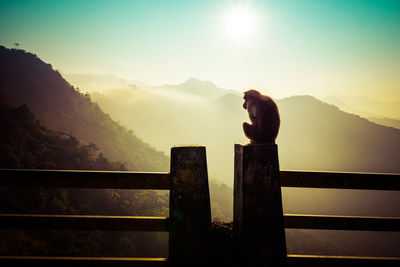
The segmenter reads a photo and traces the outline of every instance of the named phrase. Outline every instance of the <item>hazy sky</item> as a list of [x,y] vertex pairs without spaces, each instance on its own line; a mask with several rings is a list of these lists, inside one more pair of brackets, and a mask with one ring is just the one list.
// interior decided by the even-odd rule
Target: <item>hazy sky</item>
[[152,84],[179,83],[191,77],[213,81],[220,87],[241,90],[257,88],[276,97],[298,94],[309,94],[321,97],[334,94],[352,94],[387,100],[400,100],[400,1],[378,0],[333,0],[217,1],[213,0],[191,1],[160,0],[132,1],[104,0],[84,1],[40,0],[34,1],[0,0],[0,44],[10,48],[17,41],[21,48],[34,53],[60,71],[66,73],[113,74],[126,78],[139,80]]

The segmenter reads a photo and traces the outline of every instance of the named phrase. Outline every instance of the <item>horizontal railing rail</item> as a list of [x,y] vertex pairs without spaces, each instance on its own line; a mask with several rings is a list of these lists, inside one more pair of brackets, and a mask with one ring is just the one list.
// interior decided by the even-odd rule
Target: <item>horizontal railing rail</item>
[[[11,188],[69,188],[92,189],[125,189],[170,190],[170,174],[161,172],[104,171],[80,170],[48,170],[26,169],[0,169],[0,186]],[[27,230],[74,230],[105,231],[152,231],[157,232],[170,230],[170,219],[166,217],[128,216],[71,215],[27,214],[0,214],[0,229]],[[100,257],[51,257],[29,256],[0,256],[0,264],[6,266],[30,265],[41,266],[123,266],[166,266],[168,258]]]
[[[169,178],[170,173],[160,172],[140,172],[118,171],[99,171],[77,170],[56,170],[20,169],[0,169],[0,186],[5,187],[33,187],[56,188],[80,188],[135,189],[157,189],[166,190],[170,189]],[[346,189],[387,190],[400,190],[400,174],[340,172],[294,171],[282,170],[280,172],[281,187],[288,187],[329,188]]]
[[[180,146],[171,148],[171,158],[170,173],[162,172],[99,171],[75,170],[64,170],[0,169],[0,187],[13,188],[68,188],[91,189],[133,189],[156,190],[170,190],[169,217],[119,216],[77,215],[21,214],[0,214],[0,229],[45,230],[135,231],[169,231],[169,249],[168,258],[133,258],[97,257],[50,257],[28,256],[0,256],[0,265],[9,266],[20,265],[55,266],[87,265],[104,266],[165,266],[167,262],[173,266],[191,265],[208,258],[207,251],[208,247],[198,245],[206,243],[207,231],[211,222],[211,217],[206,158],[206,151],[204,146]],[[202,257],[194,259],[194,255],[201,253]],[[191,194],[196,191],[200,194]]]
[[170,173],[157,172],[140,172],[118,171],[96,171],[64,170],[30,170],[2,169],[0,172],[0,187],[30,187],[53,188],[82,188],[105,189],[141,189],[170,190]]
[[309,188],[354,189],[377,190],[400,190],[400,174],[372,173],[342,172],[327,172],[305,171],[296,171],[280,170],[280,181],[282,187],[305,187]]
[[167,217],[154,217],[132,216],[105,216],[83,215],[56,215],[24,214],[0,214],[0,229],[18,229],[41,230],[88,230],[111,231],[169,231],[169,221]]
[[18,266],[22,265],[37,266],[110,266],[114,267],[125,266],[137,266],[150,267],[167,266],[167,258],[136,258],[114,257],[52,257],[30,256],[0,256],[0,263],[4,266]]
[[[326,189],[350,189],[373,190],[400,190],[400,174],[339,172],[292,171],[282,170],[280,174],[281,187],[323,188]],[[314,215],[295,214],[284,214],[284,228],[303,229],[336,230],[375,231],[387,231],[400,232],[400,217],[383,217],[361,216]],[[367,257],[345,256],[302,255],[288,255],[288,265],[297,267],[304,266],[310,267],[317,266],[400,266],[400,257]]]
[[308,255],[294,255],[288,254],[288,266],[291,267],[315,267],[332,267],[345,266],[358,267],[356,266],[364,267],[368,266],[375,267],[384,267],[399,266],[400,258],[394,257],[365,257],[343,256],[330,256]]
[[321,215],[314,215],[292,214],[284,214],[284,222],[285,228],[309,229],[332,230],[340,230],[373,231],[400,231],[400,217],[378,217],[356,216],[343,216]]
[[[117,171],[22,170],[8,169],[1,169],[0,174],[0,187],[7,187],[72,188],[115,189],[142,189],[171,190],[170,179],[170,173],[160,172],[156,173]],[[72,215],[24,214],[0,214],[0,229],[53,230],[90,230],[113,231],[170,231],[170,219],[166,217],[124,216]],[[376,190],[400,190],[400,174],[326,172],[304,171],[291,171],[283,170],[279,172],[281,187],[288,187]],[[347,230],[382,231],[400,232],[400,217],[348,216],[324,215],[284,214],[284,227],[295,229]],[[125,266],[133,263],[137,266],[156,266],[165,265],[166,258],[147,258],[47,257],[0,256],[0,262],[6,264],[12,264],[33,262],[39,265],[56,264],[61,266],[73,264],[81,265],[94,264],[118,266]],[[366,257],[307,255],[288,255],[288,266],[340,266],[344,265],[361,266],[399,266],[400,258],[394,257]]]

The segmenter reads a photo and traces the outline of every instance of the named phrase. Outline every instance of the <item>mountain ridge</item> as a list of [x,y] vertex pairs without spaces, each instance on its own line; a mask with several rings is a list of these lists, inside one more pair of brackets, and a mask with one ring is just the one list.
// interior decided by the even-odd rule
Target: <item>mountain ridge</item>
[[8,97],[10,104],[15,105],[26,104],[34,114],[36,118],[51,129],[68,133],[88,143],[95,143],[110,160],[126,162],[128,170],[159,171],[165,171],[169,169],[168,157],[163,153],[155,150],[149,145],[141,141],[134,133],[113,120],[108,114],[104,113],[96,103],[92,102],[89,95],[80,93],[64,79],[58,71],[53,70],[52,66],[39,59],[36,55],[22,50],[10,49],[0,46],[0,91]]
[[[357,115],[344,112],[335,106],[326,103],[312,96],[293,96],[277,100],[282,122],[277,141],[280,149],[281,167],[289,169],[340,171],[400,172],[400,165],[393,159],[400,156],[395,147],[400,151],[400,130],[379,125]],[[233,174],[232,164],[233,150],[231,145],[236,142],[247,142],[241,127],[242,121],[248,121],[248,116],[242,105],[243,97],[233,94],[223,96],[213,101],[192,105],[172,99],[165,102],[155,94],[149,94],[143,98],[138,106],[132,105],[123,105],[127,100],[136,98],[135,92],[121,95],[111,92],[106,95],[101,94],[93,95],[93,99],[102,106],[117,119],[135,128],[140,137],[164,151],[172,144],[181,141],[188,143],[202,143],[207,145],[210,173],[217,177],[225,176],[225,183]],[[156,132],[154,127],[159,124],[163,126],[163,133],[162,137]],[[139,113],[147,106],[154,106],[145,114]],[[154,103],[156,99],[160,100],[157,107],[149,103]],[[216,171],[217,166],[223,166],[224,170]],[[391,140],[392,144],[385,144]]]
[[363,117],[372,117],[394,119],[400,119],[400,100],[384,101],[378,100],[360,96],[346,95],[336,96],[336,97],[331,96],[323,98],[323,101],[337,106],[344,111],[351,113],[357,114]]

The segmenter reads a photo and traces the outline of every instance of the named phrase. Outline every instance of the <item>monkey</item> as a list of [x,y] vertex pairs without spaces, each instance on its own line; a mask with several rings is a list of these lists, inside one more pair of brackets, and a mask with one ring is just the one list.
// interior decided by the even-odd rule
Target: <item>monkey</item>
[[244,99],[243,108],[247,110],[248,112],[251,123],[243,122],[243,128],[245,135],[249,138],[251,143],[274,143],[279,131],[280,125],[280,117],[277,105],[273,100],[273,99],[266,95],[262,95],[259,91],[252,89],[244,92]]

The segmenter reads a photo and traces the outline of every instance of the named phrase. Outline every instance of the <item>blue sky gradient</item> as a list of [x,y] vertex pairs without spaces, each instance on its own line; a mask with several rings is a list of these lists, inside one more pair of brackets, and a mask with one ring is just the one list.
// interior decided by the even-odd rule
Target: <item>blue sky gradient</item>
[[[256,88],[278,97],[296,94],[311,94],[319,97],[338,94],[351,94],[386,100],[400,100],[400,1],[357,0],[235,1],[214,1],[210,0],[196,1],[120,1],[100,0],[94,1],[38,1],[0,0],[0,44],[11,48],[16,41],[21,48],[34,53],[64,73],[116,74],[127,79],[141,80],[150,84],[179,83],[191,77],[214,81],[220,87],[242,90]],[[254,33],[239,45],[229,38],[221,28],[221,18],[233,6],[242,6],[251,10],[256,20]]]

